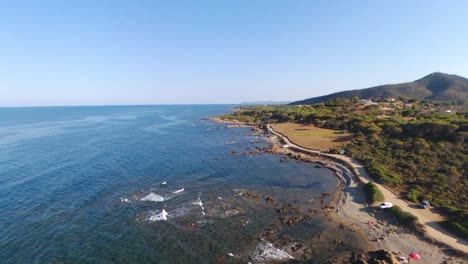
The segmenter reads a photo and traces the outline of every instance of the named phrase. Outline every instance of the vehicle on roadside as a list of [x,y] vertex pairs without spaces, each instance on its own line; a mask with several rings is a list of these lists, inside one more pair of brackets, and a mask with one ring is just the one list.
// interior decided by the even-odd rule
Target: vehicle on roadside
[[430,205],[429,201],[425,200],[423,201],[419,204],[419,206],[420,208],[425,209],[430,207]]
[[380,204],[379,207],[381,209],[385,209],[393,207],[393,204],[389,202],[384,202]]

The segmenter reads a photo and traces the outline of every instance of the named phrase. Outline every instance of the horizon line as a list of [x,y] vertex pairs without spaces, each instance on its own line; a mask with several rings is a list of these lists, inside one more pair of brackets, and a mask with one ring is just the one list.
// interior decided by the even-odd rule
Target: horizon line
[[6,106],[0,106],[0,109],[5,108],[49,108],[58,107],[56,108],[63,107],[101,107],[124,106],[166,106],[199,105],[199,106],[206,105],[240,105],[244,103],[242,102],[238,103],[164,103],[156,104],[158,103],[152,104],[87,104],[65,105],[28,105]]

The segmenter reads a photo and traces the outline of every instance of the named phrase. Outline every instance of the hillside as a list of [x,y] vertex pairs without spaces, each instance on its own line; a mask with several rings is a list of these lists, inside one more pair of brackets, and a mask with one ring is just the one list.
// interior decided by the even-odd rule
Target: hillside
[[240,105],[245,105],[243,106],[252,105],[285,105],[291,103],[290,101],[250,101],[248,102],[241,102]]
[[[351,133],[351,138],[335,141],[346,145],[341,149],[330,147],[328,153],[338,153],[342,150],[348,155],[362,163],[373,180],[392,190],[401,197],[415,204],[423,200],[429,200],[432,206],[446,213],[448,221],[441,223],[455,234],[468,238],[468,114],[461,106],[457,107],[428,102],[413,102],[410,110],[401,105],[401,101],[394,103],[384,102],[366,106],[354,100],[340,98],[323,104],[296,106],[266,106],[244,107],[222,118],[229,120],[236,120],[263,127],[267,124],[277,129],[281,126],[292,129],[281,131],[297,142],[310,139],[310,127],[337,131],[335,136]],[[306,146],[310,148],[320,148],[319,144]]]
[[362,99],[396,98],[403,97],[401,98],[422,99],[446,102],[468,102],[468,79],[460,76],[436,72],[426,76],[416,81],[398,84],[383,85],[364,89],[344,91],[323,96],[316,97],[290,103],[293,105],[303,105],[319,103],[338,98],[350,98],[357,96]]

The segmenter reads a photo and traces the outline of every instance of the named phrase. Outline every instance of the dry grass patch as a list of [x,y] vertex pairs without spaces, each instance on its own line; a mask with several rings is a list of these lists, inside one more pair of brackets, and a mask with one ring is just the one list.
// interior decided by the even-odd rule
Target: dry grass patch
[[273,129],[289,137],[293,141],[297,144],[308,148],[321,150],[325,150],[333,148],[339,148],[345,144],[349,143],[352,138],[352,134],[341,131],[328,129],[319,128],[311,125],[307,125],[292,123],[282,123],[271,125]]

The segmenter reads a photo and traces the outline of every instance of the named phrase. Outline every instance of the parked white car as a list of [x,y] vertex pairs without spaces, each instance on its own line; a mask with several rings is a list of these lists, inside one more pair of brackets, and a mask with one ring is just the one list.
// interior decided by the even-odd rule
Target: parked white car
[[385,209],[393,207],[393,204],[389,202],[384,202],[380,204],[379,207],[381,209]]

